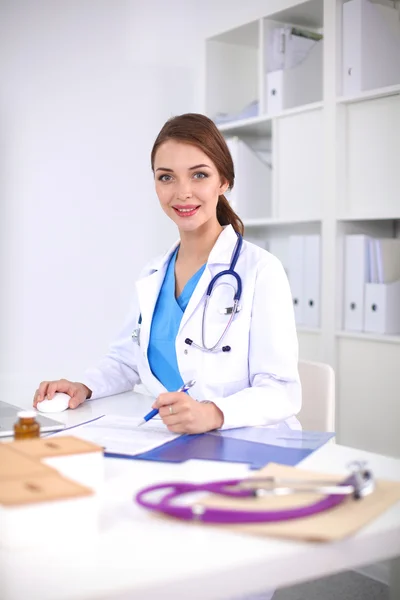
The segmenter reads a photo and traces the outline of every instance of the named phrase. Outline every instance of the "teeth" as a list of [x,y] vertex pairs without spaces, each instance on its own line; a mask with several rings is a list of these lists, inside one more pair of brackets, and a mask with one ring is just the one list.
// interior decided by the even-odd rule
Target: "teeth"
[[193,212],[191,211],[195,210],[195,208],[191,208],[187,209],[187,208],[185,209],[176,209],[180,212]]

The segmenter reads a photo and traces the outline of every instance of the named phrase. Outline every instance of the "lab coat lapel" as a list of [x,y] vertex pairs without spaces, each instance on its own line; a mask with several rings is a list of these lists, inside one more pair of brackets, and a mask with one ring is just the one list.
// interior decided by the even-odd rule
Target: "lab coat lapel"
[[181,331],[194,312],[199,303],[204,299],[207,289],[212,277],[211,272],[208,265],[207,265],[194,290],[187,306],[183,314],[182,319],[180,325],[179,331]]
[[193,314],[200,302],[204,300],[208,286],[212,278],[217,272],[229,268],[237,239],[236,233],[231,226],[227,226],[221,233],[211,252],[205,269],[190,299],[182,318],[179,331],[181,331]]
[[136,287],[139,301],[140,312],[142,319],[140,327],[140,346],[143,351],[147,353],[152,318],[158,297],[164,279],[166,268],[166,264],[164,267],[154,272],[148,276],[140,280],[136,283]]
[[141,279],[136,282],[136,286],[140,311],[142,317],[142,321],[140,331],[140,345],[143,352],[147,355],[147,350],[149,341],[152,318],[161,287],[163,283],[170,257],[177,246],[179,242],[176,242],[170,250],[159,260],[154,262],[150,267],[150,274]]

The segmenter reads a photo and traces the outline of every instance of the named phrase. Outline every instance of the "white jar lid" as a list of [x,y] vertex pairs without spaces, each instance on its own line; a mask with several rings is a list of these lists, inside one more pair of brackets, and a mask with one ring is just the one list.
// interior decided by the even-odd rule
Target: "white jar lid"
[[18,418],[35,418],[37,413],[35,411],[31,410],[25,410],[23,411],[19,411],[17,414]]

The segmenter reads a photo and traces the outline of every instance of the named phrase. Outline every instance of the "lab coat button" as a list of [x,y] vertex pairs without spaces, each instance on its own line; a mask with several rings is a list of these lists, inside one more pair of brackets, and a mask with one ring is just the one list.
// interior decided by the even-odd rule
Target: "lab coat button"
[[184,352],[185,355],[189,354],[188,353],[188,349],[185,349]]

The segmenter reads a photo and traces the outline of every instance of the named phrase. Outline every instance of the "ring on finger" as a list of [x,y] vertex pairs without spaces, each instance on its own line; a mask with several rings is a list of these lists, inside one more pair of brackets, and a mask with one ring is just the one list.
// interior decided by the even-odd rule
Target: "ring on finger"
[[169,414],[172,415],[174,414],[173,407],[172,405],[169,405]]

